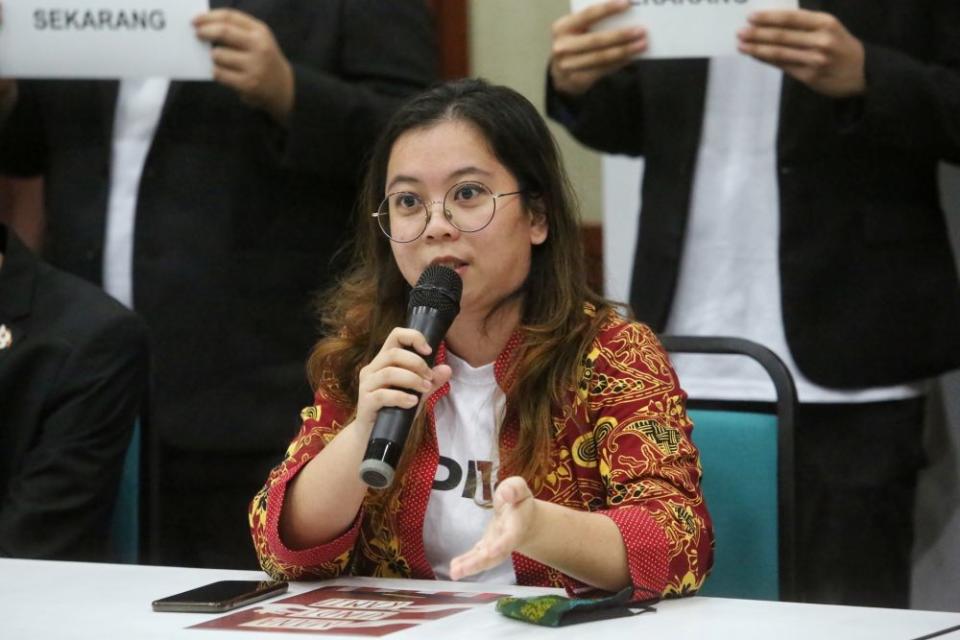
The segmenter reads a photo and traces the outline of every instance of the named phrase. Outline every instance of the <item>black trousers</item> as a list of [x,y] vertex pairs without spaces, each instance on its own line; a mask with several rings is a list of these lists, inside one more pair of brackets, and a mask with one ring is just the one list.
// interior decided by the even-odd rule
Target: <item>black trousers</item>
[[247,507],[255,494],[265,483],[268,473],[282,458],[282,452],[273,453],[199,452],[160,447],[156,466],[157,488],[147,543],[148,549],[146,560],[154,564],[209,568],[258,569],[247,518]]
[[[926,459],[922,449],[925,398],[867,403],[801,403],[798,407],[795,436],[797,578],[798,599],[805,602],[903,608],[909,607],[914,505],[917,476]],[[690,400],[691,407],[773,411],[772,404]]]
[[924,399],[858,404],[800,404],[796,438],[798,530],[798,580],[801,600],[810,602],[909,608],[915,493],[918,473],[925,461],[923,450]]

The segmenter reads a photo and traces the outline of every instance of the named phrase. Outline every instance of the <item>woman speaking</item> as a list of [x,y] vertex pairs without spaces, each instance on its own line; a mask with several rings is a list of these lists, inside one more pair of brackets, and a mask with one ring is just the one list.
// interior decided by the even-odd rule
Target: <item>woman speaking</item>
[[[685,395],[662,347],[648,327],[626,320],[587,286],[575,205],[553,139],[533,106],[515,91],[474,79],[445,84],[413,99],[396,113],[373,154],[358,216],[357,245],[352,271],[322,300],[326,337],[316,345],[308,364],[316,405],[303,410],[303,427],[251,506],[251,527],[260,562],[269,574],[290,579],[345,575],[476,580],[567,588],[571,592],[633,588],[634,600],[690,594],[700,587],[712,564],[712,527],[700,488],[700,464],[685,409]],[[405,327],[408,294],[425,270],[438,265],[454,270],[462,280],[460,311],[435,351],[420,332]],[[358,474],[379,410],[419,406],[390,488],[375,492]]]

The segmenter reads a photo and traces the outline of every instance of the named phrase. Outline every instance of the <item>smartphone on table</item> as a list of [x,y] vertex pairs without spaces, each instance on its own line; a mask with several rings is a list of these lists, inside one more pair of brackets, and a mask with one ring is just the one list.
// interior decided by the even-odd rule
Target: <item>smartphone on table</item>
[[153,611],[176,612],[211,613],[224,612],[286,592],[289,584],[282,581],[226,580],[212,583],[177,594],[153,601],[152,605]]

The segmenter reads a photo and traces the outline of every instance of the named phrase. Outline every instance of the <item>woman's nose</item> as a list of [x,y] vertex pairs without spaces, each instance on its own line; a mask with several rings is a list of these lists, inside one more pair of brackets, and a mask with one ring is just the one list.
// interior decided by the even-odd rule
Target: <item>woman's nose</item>
[[444,207],[443,201],[434,201],[425,204],[428,214],[428,221],[424,235],[428,238],[449,237],[454,238],[459,236],[460,230],[452,224],[450,210]]

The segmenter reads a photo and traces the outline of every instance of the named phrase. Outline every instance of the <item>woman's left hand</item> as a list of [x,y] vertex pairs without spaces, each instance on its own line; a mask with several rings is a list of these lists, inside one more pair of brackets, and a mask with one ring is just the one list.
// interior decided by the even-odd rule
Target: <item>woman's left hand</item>
[[457,580],[487,570],[508,559],[513,551],[519,550],[533,538],[537,514],[537,502],[523,477],[514,476],[504,480],[496,488],[493,501],[494,514],[482,538],[467,552],[453,559],[450,566],[450,579]]

